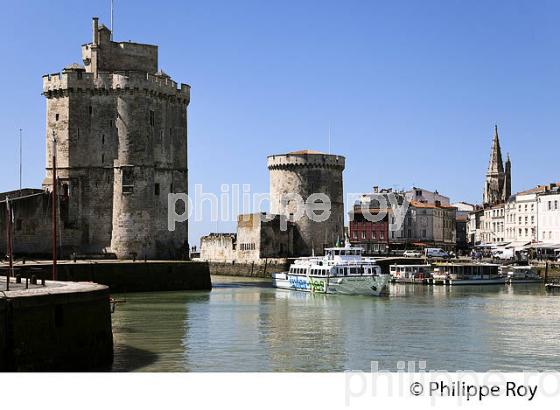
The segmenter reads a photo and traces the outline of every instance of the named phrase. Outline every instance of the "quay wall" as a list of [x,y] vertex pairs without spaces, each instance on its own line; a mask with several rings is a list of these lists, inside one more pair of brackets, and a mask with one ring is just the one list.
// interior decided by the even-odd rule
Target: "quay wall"
[[113,345],[109,296],[109,289],[105,286],[88,283],[69,283],[62,286],[6,292],[0,292],[0,371],[80,371],[109,369],[113,359]]
[[[97,261],[87,262],[81,261],[76,263],[68,262],[59,264],[57,270],[57,279],[61,281],[84,281],[93,282],[108,286],[112,292],[139,292],[193,290],[211,290],[210,267],[207,262],[175,261],[162,262],[158,261],[115,262]],[[16,273],[20,274],[24,277],[30,277],[34,275],[40,278],[51,278],[52,264],[35,264],[27,263],[23,265],[18,265]]]
[[261,260],[250,262],[208,262],[210,273],[212,275],[218,275],[263,278],[271,278],[273,273],[288,271],[291,261],[284,259]]

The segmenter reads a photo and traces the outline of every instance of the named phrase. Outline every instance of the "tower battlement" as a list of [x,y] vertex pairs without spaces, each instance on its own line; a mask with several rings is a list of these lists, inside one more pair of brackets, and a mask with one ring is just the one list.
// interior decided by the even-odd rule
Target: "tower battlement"
[[64,91],[88,91],[102,93],[121,91],[136,91],[147,92],[153,95],[170,96],[175,96],[184,100],[188,104],[190,97],[190,86],[187,84],[179,84],[167,76],[163,75],[133,72],[98,73],[98,75],[86,72],[82,69],[66,69],[60,73],[48,74],[43,76],[43,93],[47,95]]
[[272,155],[267,157],[268,170],[277,169],[289,169],[297,167],[320,168],[331,168],[341,170],[345,169],[345,157],[337,155],[334,155],[311,151],[296,151],[288,154]]

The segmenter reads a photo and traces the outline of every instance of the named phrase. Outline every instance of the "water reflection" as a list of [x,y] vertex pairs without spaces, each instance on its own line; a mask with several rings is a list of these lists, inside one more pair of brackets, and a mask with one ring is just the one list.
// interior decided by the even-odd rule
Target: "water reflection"
[[271,288],[268,283],[217,278],[218,286],[211,292],[191,292],[136,294],[127,296],[127,303],[119,306],[113,317],[115,340],[115,370],[166,371],[340,371],[352,369],[369,370],[372,361],[377,361],[380,368],[395,371],[399,361],[426,361],[429,369],[486,371],[494,369],[508,371],[560,369],[560,362],[556,355],[560,347],[560,342],[551,323],[560,308],[560,297],[549,297],[540,285],[433,287],[413,285],[392,285],[390,296],[382,298],[317,295]]

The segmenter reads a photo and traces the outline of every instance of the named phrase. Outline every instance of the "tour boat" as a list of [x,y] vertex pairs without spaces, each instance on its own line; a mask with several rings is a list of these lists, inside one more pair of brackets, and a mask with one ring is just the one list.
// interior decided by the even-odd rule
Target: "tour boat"
[[325,256],[302,258],[296,259],[287,272],[273,274],[273,286],[278,288],[328,294],[363,295],[377,296],[387,293],[390,275],[381,273],[381,269],[373,258],[366,258],[362,257],[363,248],[346,246],[342,247],[325,248]]
[[442,263],[435,266],[432,276],[434,285],[482,285],[505,284],[507,279],[499,273],[499,265],[487,263]]
[[407,283],[426,284],[431,283],[432,279],[432,269],[431,265],[421,264],[419,265],[391,265],[390,270],[391,282],[396,283]]
[[531,266],[512,266],[508,268],[507,277],[508,283],[512,284],[523,283],[539,283],[543,282],[543,278],[542,278],[535,272]]

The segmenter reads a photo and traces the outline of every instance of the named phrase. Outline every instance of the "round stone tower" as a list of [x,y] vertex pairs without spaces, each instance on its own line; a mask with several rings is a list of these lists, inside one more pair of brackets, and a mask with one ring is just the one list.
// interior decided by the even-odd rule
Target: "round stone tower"
[[[270,213],[284,215],[295,223],[294,240],[294,252],[299,256],[311,255],[313,251],[317,255],[323,255],[325,247],[334,246],[336,242],[344,240],[344,221],[343,180],[342,173],[345,167],[345,157],[327,154],[315,151],[304,150],[278,155],[268,156],[268,167],[270,175]],[[330,199],[330,214],[325,221],[316,221],[311,219],[309,203],[320,196],[312,194],[324,194]],[[301,203],[293,194],[298,194],[306,205],[304,210],[300,209]],[[325,219],[323,212],[315,212]]]
[[118,139],[118,154],[114,164],[113,229],[111,244],[111,249],[118,257],[125,258],[133,254],[154,259],[172,259],[182,256],[178,253],[186,247],[187,230],[185,225],[173,232],[167,230],[167,194],[187,191],[186,107],[189,99],[189,87],[185,86],[178,90],[176,84],[163,73],[148,75],[141,73],[128,73],[127,75],[113,74],[113,85],[117,99],[116,104],[118,114],[116,123]]

